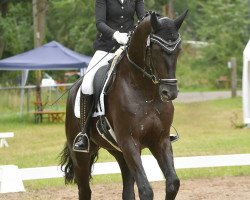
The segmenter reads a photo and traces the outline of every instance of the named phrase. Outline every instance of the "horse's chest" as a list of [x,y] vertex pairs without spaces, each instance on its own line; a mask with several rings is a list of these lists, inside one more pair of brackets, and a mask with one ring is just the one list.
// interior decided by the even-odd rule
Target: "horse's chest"
[[[164,109],[164,107],[156,104],[152,104],[151,102],[140,102],[134,101],[136,102],[132,102],[129,104],[127,104],[123,107],[121,107],[123,115],[122,113],[123,118],[124,117],[126,116],[131,119],[131,123],[144,124],[149,124],[152,128],[152,126],[156,126],[158,127],[161,122],[166,120],[167,116],[171,116],[170,113],[167,113],[167,109]],[[146,127],[147,126],[143,125],[142,124],[141,129],[145,129]]]

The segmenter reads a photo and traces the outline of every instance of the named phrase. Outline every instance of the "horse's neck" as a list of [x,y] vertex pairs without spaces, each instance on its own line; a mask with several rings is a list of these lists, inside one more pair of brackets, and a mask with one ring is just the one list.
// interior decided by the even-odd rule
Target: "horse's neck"
[[[146,45],[148,37],[151,32],[152,28],[151,27],[150,16],[149,16],[139,23],[139,24],[132,35],[128,50],[128,53],[131,60],[141,68],[145,68],[146,64],[145,63]],[[121,73],[125,73],[124,78],[128,84],[133,85],[132,88],[137,88],[136,91],[140,93],[141,92],[146,96],[152,96],[152,93],[147,91],[148,89],[152,91],[154,86],[151,81],[151,80],[146,77],[137,69],[132,65],[130,64],[131,68],[130,69],[132,70],[123,69],[122,68]],[[151,94],[146,94],[149,93]]]
[[[121,83],[124,88],[123,87],[124,92],[128,87],[126,86],[129,85],[130,91],[131,89],[130,94],[139,98],[141,96],[146,99],[151,99],[155,98],[155,93],[150,92],[155,90],[154,85],[151,80],[146,77],[137,69],[130,63],[130,70],[127,69],[129,68],[123,68],[119,69],[120,77],[123,77],[124,81],[125,82]],[[145,61],[146,45],[148,37],[151,32],[151,28],[150,17],[146,17],[137,27],[132,35],[128,50],[128,53],[131,60],[135,63],[142,68],[146,67],[145,66]]]
[[151,30],[150,17],[146,17],[138,26],[135,30],[132,36],[128,51],[128,53],[130,57],[137,65],[144,66],[144,63],[145,51],[148,35],[150,34]]

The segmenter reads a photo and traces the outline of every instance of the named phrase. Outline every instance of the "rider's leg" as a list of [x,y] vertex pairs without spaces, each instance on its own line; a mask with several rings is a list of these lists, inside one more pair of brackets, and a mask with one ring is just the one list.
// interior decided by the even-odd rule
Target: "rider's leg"
[[90,132],[88,126],[88,125],[91,120],[92,111],[93,103],[93,81],[96,71],[102,66],[107,65],[109,60],[113,58],[113,53],[109,53],[102,51],[96,51],[88,67],[83,79],[81,87],[82,92],[80,102],[80,121],[82,129],[82,133],[81,131],[76,137],[73,144],[73,149],[74,151],[83,152],[88,152],[89,150],[89,144]]
[[103,66],[108,64],[108,61],[112,59],[114,54],[113,53],[109,53],[104,51],[98,51],[100,50],[96,51],[89,64],[83,79],[81,87],[83,95],[84,94],[93,94],[93,83],[94,77],[98,69]]
[[89,95],[83,94],[81,92],[80,99],[80,122],[82,130],[76,137],[74,141],[73,148],[74,151],[83,152],[89,152],[89,125],[88,125],[91,119],[91,111],[93,107],[93,95]]

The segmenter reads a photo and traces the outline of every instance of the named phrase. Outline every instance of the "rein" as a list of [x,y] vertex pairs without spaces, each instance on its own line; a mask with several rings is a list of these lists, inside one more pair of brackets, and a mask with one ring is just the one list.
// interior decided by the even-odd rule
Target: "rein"
[[88,73],[99,63],[112,51],[115,49],[115,46],[113,46],[112,49],[109,50],[97,63],[82,76],[75,81],[75,83],[70,86],[62,95],[49,105],[50,107],[55,105],[65,94],[69,92],[71,88],[73,88],[78,82],[82,80],[84,76]]
[[[167,41],[151,33],[149,41],[158,45],[166,52],[169,54],[171,54],[176,48],[180,43],[181,41],[180,33],[176,41],[172,42]],[[147,78],[151,79],[154,84],[161,84],[172,85],[176,85],[177,83],[177,79],[166,79],[156,78],[158,77],[154,74],[151,74],[147,72],[134,62],[133,62],[129,56],[128,51],[128,46],[126,49],[126,55],[128,59],[129,62],[137,69],[143,73]],[[151,56],[150,58],[150,65],[151,63]],[[147,45],[150,47],[150,44]],[[152,66],[149,67],[152,68]]]
[[153,81],[154,84],[158,84],[159,83],[155,75],[150,74],[148,73],[143,69],[131,60],[128,54],[128,48],[126,48],[126,54],[128,59],[130,63],[140,71],[144,74],[142,75],[144,75]]

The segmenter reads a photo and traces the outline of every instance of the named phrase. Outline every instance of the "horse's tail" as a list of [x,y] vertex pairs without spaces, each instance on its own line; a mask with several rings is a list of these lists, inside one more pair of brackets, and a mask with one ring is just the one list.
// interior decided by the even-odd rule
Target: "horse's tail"
[[70,155],[70,151],[68,147],[67,142],[64,147],[64,148],[60,154],[60,159],[61,157],[60,162],[61,170],[64,172],[65,184],[73,183],[75,175],[74,174],[73,165],[73,161]]

